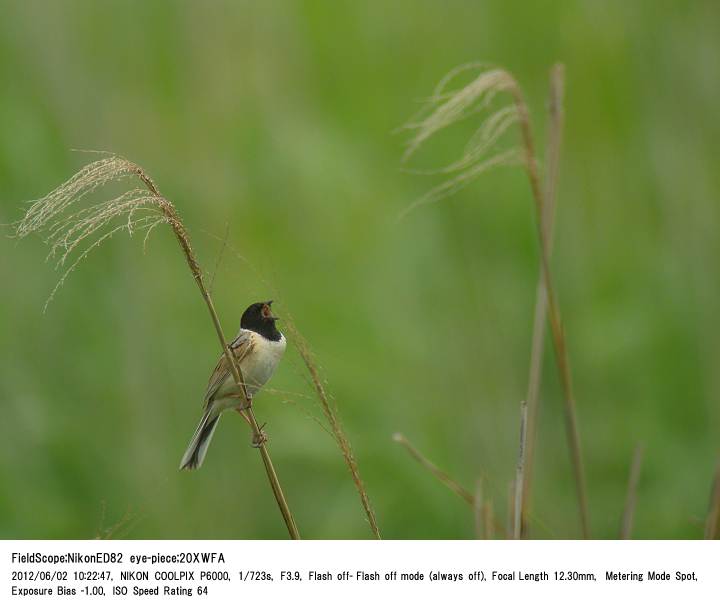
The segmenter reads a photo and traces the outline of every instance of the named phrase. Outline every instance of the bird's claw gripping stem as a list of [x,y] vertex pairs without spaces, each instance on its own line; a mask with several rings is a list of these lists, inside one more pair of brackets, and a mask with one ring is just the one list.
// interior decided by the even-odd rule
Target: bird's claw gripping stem
[[263,423],[259,428],[259,433],[254,433],[252,440],[252,446],[255,448],[259,448],[267,442],[268,438],[263,429],[267,423]]

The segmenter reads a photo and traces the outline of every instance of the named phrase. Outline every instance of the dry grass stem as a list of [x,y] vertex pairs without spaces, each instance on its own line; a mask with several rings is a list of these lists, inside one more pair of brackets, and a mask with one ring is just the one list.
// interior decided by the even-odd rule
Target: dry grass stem
[[[79,249],[82,244],[90,243],[75,259],[51,294],[51,298],[71,271],[96,247],[119,231],[126,230],[131,234],[135,231],[145,231],[145,239],[154,227],[161,223],[169,224],[183,252],[187,264],[204,300],[234,379],[240,390],[248,397],[241,371],[230,351],[211,297],[205,285],[202,271],[192,248],[187,231],[173,204],[161,194],[154,182],[140,166],[119,156],[112,156],[89,164],[66,182],[44,197],[33,203],[24,216],[15,226],[17,238],[22,238],[32,234],[40,234],[50,246],[50,257],[60,255],[59,265],[64,265],[70,255]],[[148,191],[133,189],[116,198],[64,215],[74,205],[91,193],[110,182],[135,175],[144,185]],[[281,487],[266,445],[262,443],[259,449],[269,482],[291,538],[299,540],[299,533]],[[260,431],[251,404],[242,414],[251,427],[254,437],[260,437]]]
[[635,447],[631,466],[626,496],[621,525],[620,539],[630,539],[632,531],[635,510],[637,498],[637,492],[643,455],[643,449],[641,445]]
[[513,539],[520,539],[521,535],[521,513],[523,501],[524,479],[526,449],[527,439],[527,422],[528,410],[526,402],[522,401],[521,406],[520,429],[520,439],[518,461],[516,471],[516,477],[514,485],[513,529]]
[[307,342],[294,324],[289,316],[285,321],[286,332],[298,351],[310,375],[311,381],[319,400],[324,414],[330,426],[331,433],[337,444],[343,456],[359,495],[362,506],[366,514],[372,533],[376,539],[382,539],[375,514],[370,502],[364,483],[360,475],[358,466],[350,443],[343,429],[338,416],[336,404],[329,394],[321,377],[314,357]]
[[[476,78],[463,87],[453,90],[447,90],[458,74],[478,67],[476,63],[454,70],[440,83],[428,105],[427,112],[405,126],[416,133],[406,147],[405,160],[411,156],[436,133],[461,120],[486,110],[496,95],[504,91],[511,96],[515,110],[513,120],[493,118],[497,124],[505,125],[505,130],[514,123],[518,124],[521,138],[523,163],[529,182],[536,210],[536,225],[540,247],[540,265],[546,293],[548,317],[564,399],[564,410],[567,435],[577,492],[582,533],[585,538],[590,536],[588,509],[584,468],[582,460],[575,401],[565,337],[550,268],[550,242],[545,220],[546,202],[540,179],[533,134],[526,102],[520,85],[510,73],[501,69],[491,69],[480,72]],[[487,168],[499,164],[496,160],[498,155],[480,161],[466,149],[460,161],[460,165],[469,158],[476,159],[470,170],[477,168],[467,179],[443,184],[439,187],[441,196],[461,188]],[[474,136],[484,131],[495,134],[496,130],[484,128],[481,124],[480,130]],[[437,196],[431,195],[429,200],[436,200]],[[417,206],[417,201],[410,208]]]
[[[529,531],[528,513],[530,502],[539,406],[539,399],[542,374],[547,308],[547,297],[544,274],[540,263],[538,274],[532,336],[528,386],[526,400],[528,407],[528,435],[521,519],[522,535],[526,537]],[[543,222],[548,244],[548,255],[552,254],[554,239],[555,213],[557,201],[557,188],[561,145],[564,125],[564,66],[556,63],[551,70],[550,77],[549,114],[549,131],[546,154],[545,205]]]
[[717,539],[720,532],[720,461],[718,461],[715,473],[711,492],[710,503],[705,525],[705,539]]

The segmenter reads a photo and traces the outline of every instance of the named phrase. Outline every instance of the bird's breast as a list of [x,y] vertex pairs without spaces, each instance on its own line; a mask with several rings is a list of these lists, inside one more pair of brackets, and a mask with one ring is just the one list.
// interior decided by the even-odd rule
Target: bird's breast
[[270,379],[286,349],[286,340],[283,335],[279,341],[271,341],[258,334],[254,333],[251,339],[253,342],[251,352],[241,364],[242,371],[248,391],[252,395],[255,393]]

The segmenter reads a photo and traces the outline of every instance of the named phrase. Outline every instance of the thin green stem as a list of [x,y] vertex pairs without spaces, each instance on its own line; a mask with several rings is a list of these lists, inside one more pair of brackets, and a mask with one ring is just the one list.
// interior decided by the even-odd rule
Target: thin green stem
[[631,465],[626,496],[621,525],[620,539],[630,539],[632,531],[636,502],[637,502],[637,486],[638,486],[643,455],[643,448],[639,444],[635,449]]
[[526,402],[522,401],[521,406],[520,429],[520,437],[518,461],[514,489],[515,493],[513,515],[513,535],[514,539],[520,539],[521,535],[521,514],[523,502],[524,482],[525,462],[527,442],[527,424],[528,410]]

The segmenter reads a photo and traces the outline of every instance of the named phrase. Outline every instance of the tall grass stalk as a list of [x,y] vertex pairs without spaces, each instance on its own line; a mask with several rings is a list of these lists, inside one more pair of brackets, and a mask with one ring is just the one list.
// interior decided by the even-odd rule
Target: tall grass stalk
[[548,317],[563,395],[566,432],[575,482],[582,535],[588,539],[590,532],[585,476],[577,420],[576,407],[565,336],[550,266],[550,241],[545,222],[546,199],[540,178],[533,133],[523,92],[515,77],[505,70],[496,68],[483,71],[467,85],[455,90],[447,90],[457,76],[469,70],[479,68],[478,64],[468,64],[452,71],[440,82],[422,114],[404,126],[416,133],[407,144],[405,159],[409,158],[422,144],[439,131],[470,116],[480,113],[488,107],[498,93],[507,92],[512,99],[512,109],[505,107],[486,118],[470,139],[460,160],[443,168],[438,173],[455,174],[410,206],[406,212],[418,205],[437,200],[458,190],[493,166],[515,162],[517,156],[513,150],[499,153],[487,158],[489,152],[504,133],[515,123],[519,125],[521,144],[520,156],[527,175],[534,203],[540,254],[540,265],[546,293]]
[[[94,249],[116,233],[125,230],[130,234],[136,231],[145,231],[145,240],[157,225],[164,223],[170,226],[183,253],[187,265],[206,305],[217,336],[229,365],[233,378],[246,399],[248,406],[241,411],[252,430],[254,439],[264,437],[257,423],[240,369],[230,350],[209,292],[206,287],[202,271],[193,250],[188,233],[174,205],[162,195],[150,176],[138,165],[118,156],[113,156],[87,165],[66,182],[44,197],[35,202],[16,225],[16,236],[21,238],[33,233],[42,234],[51,249],[49,257],[60,255],[59,265],[63,265],[71,254],[84,247],[53,290],[52,297],[71,271]],[[135,175],[144,185],[150,194],[137,190],[129,191],[115,199],[82,209],[73,213],[66,213],[71,206],[103,185]],[[299,539],[300,535],[276,473],[266,442],[259,442],[258,447],[273,494],[291,538]]]
[[[530,358],[528,386],[526,401],[528,408],[528,435],[521,519],[522,535],[526,537],[529,533],[528,511],[530,506],[538,419],[540,390],[542,375],[547,309],[547,296],[544,273],[540,262],[538,273]],[[556,64],[551,68],[548,111],[549,118],[548,137],[546,152],[545,205],[543,222],[548,244],[548,255],[552,255],[557,199],[557,187],[561,146],[564,124],[564,65]]]
[[539,237],[541,262],[547,300],[549,323],[552,335],[557,365],[564,396],[566,427],[566,433],[570,451],[577,492],[582,533],[585,538],[590,538],[590,528],[585,477],[577,418],[575,400],[564,330],[561,319],[549,262],[549,236],[545,229],[543,220],[545,201],[540,181],[537,161],[528,112],[520,87],[518,86],[511,90],[520,115],[520,124],[526,158],[525,166],[536,206],[536,225]]
[[621,524],[620,539],[631,539],[635,510],[637,499],[637,489],[639,481],[643,455],[643,446],[637,445],[634,452],[629,475],[628,484]]

